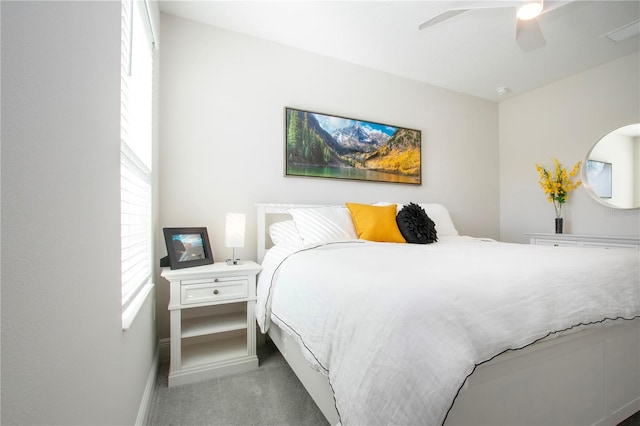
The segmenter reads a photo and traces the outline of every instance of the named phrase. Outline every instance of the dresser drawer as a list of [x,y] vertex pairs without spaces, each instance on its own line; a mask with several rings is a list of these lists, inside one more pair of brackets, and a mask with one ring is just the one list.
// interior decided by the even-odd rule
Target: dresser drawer
[[577,242],[571,241],[549,240],[538,239],[537,241],[536,239],[536,245],[545,245],[565,247],[579,247],[582,245]]
[[542,245],[547,245],[559,247],[569,247],[592,248],[617,249],[627,249],[638,250],[640,246],[631,244],[623,244],[612,242],[602,242],[580,241],[557,240],[549,239],[537,239],[531,244]]
[[638,250],[638,246],[621,244],[606,243],[584,243],[583,247],[588,248],[594,248],[617,249],[627,249]]
[[228,278],[218,278],[213,281],[209,280],[195,281],[183,281],[181,285],[181,304],[187,304],[206,303],[234,299],[242,299],[248,297],[248,279],[245,277],[230,277]]

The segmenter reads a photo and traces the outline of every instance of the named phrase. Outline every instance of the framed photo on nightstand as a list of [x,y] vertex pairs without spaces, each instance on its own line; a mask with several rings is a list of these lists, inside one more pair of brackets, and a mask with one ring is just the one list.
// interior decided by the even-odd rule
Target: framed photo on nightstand
[[163,231],[169,259],[169,265],[172,270],[210,264],[214,263],[207,231],[206,227],[198,227],[194,228],[163,228]]

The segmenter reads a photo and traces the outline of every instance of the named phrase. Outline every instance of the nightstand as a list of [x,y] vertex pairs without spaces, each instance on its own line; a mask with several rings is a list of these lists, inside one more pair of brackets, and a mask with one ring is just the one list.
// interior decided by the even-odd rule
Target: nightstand
[[253,261],[242,261],[236,265],[228,265],[222,262],[209,265],[173,270],[164,267],[161,275],[169,281],[170,289],[170,298],[168,308],[170,312],[170,366],[168,384],[172,386],[246,371],[258,367],[258,360],[256,354],[256,323],[254,310],[256,298],[256,277],[262,267]]

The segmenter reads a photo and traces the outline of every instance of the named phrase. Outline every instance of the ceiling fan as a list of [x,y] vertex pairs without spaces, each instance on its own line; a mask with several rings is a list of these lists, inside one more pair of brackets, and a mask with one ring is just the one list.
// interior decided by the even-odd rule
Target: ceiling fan
[[515,8],[516,12],[516,40],[521,49],[525,52],[529,52],[546,45],[546,41],[537,21],[537,17],[566,5],[575,0],[561,1],[554,1],[544,2],[544,0],[521,0],[516,1],[478,2],[480,1],[462,3],[461,7],[451,8],[439,14],[420,24],[418,29],[423,30],[468,11],[478,9]]

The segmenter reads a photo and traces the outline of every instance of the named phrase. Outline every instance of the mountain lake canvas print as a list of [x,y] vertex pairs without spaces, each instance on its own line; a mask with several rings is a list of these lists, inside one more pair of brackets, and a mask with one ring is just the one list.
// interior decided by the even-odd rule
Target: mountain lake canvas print
[[404,128],[289,108],[285,108],[285,174],[291,176],[303,176],[414,184],[421,184],[421,131]]

